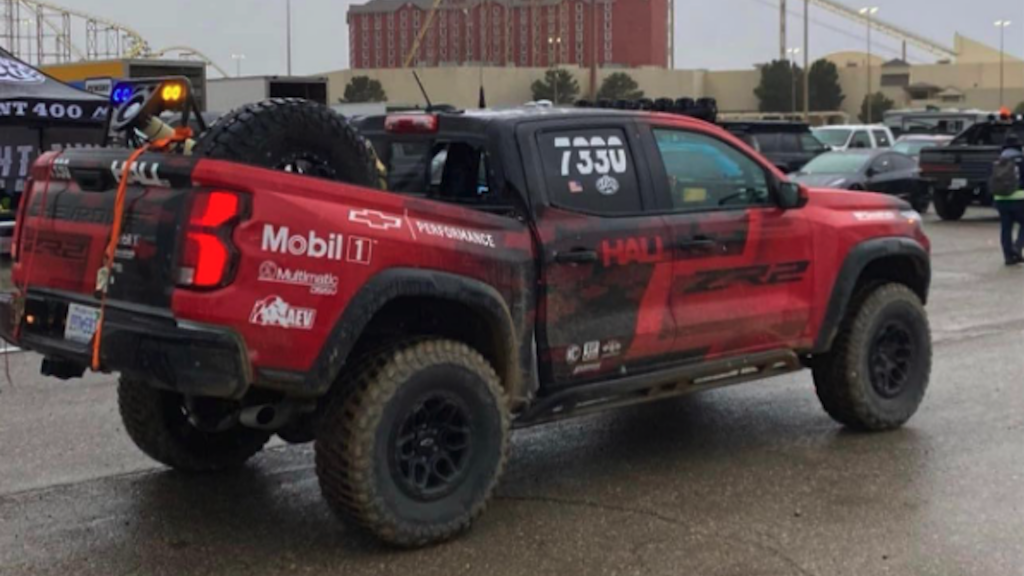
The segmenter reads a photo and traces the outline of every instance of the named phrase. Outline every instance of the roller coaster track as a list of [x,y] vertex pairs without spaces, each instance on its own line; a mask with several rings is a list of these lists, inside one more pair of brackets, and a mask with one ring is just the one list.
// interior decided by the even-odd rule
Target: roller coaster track
[[809,0],[812,4],[833,13],[866,26],[870,25],[873,29],[943,58],[955,59],[958,55],[955,50],[908,30],[888,23],[875,17],[869,19],[855,10],[835,0]]
[[[177,45],[154,51],[140,33],[125,25],[108,19],[40,0],[0,0],[0,45],[19,57],[37,66],[97,60],[145,58],[159,58],[171,52],[189,53],[226,77],[228,73],[197,49]],[[85,51],[79,47],[84,43]]]

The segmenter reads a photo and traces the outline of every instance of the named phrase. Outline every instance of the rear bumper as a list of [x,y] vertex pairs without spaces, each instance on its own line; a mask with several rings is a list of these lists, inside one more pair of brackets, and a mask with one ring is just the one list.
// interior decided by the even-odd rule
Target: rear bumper
[[[156,387],[190,395],[235,398],[242,396],[253,379],[243,340],[231,330],[175,320],[169,313],[108,302],[104,317],[101,362],[103,371],[118,372],[141,379]],[[19,347],[37,352],[49,358],[89,367],[92,355],[91,346],[64,339],[64,328],[69,304],[74,303],[98,307],[97,300],[75,294],[30,290],[26,298],[10,292],[0,293],[0,336]],[[35,322],[28,324],[24,319],[31,314]],[[15,336],[20,322],[20,333]]]

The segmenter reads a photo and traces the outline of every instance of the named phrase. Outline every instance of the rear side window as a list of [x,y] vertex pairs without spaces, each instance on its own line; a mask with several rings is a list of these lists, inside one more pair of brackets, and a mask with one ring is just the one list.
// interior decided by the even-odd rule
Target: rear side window
[[781,135],[776,133],[763,133],[756,135],[760,151],[768,153],[775,153],[783,151],[783,144],[781,140]]
[[900,155],[893,155],[892,158],[893,165],[895,170],[910,170],[917,167],[917,163],[911,157]]
[[538,135],[538,148],[541,154],[546,185],[551,202],[555,205],[566,209],[602,215],[617,215],[641,212],[642,205],[634,160],[624,130],[617,128],[604,128],[546,132]]
[[810,133],[801,133],[799,136],[802,150],[806,152],[824,152],[825,147],[815,136]]
[[889,148],[892,144],[890,139],[886,131],[882,130],[874,130],[873,134],[878,147],[883,148]]
[[385,153],[388,178],[388,189],[393,192],[414,193],[423,193],[427,185],[427,175],[431,160],[431,142],[381,142],[374,145],[379,150],[381,146],[388,147]]
[[850,143],[850,148],[871,148],[872,144],[869,135],[867,131],[857,131],[854,135]]
[[876,159],[871,166],[874,171],[879,174],[887,173],[893,171],[894,168],[892,155],[883,155]]

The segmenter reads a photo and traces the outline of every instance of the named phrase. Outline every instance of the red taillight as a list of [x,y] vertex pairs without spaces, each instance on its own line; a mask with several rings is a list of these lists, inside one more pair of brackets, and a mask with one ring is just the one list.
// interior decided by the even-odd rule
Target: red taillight
[[178,286],[195,288],[213,288],[225,284],[229,277],[235,253],[230,237],[232,229],[242,216],[242,202],[240,196],[232,192],[216,191],[197,193],[193,198],[179,260],[178,273]]
[[436,133],[438,129],[438,116],[431,114],[424,114],[412,114],[394,115],[386,117],[385,122],[385,130],[390,133],[401,134],[409,134]]

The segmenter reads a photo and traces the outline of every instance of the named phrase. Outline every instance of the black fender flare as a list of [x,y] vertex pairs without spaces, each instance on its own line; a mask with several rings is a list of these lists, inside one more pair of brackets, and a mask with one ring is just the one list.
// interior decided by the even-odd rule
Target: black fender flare
[[926,303],[931,279],[930,257],[926,249],[914,239],[905,237],[885,237],[867,240],[855,246],[847,255],[836,279],[821,326],[814,344],[814,353],[826,353],[831,347],[848,307],[862,273],[871,263],[880,259],[895,256],[909,257],[915,266],[914,272],[922,281],[918,291],[922,301]]
[[518,345],[511,313],[505,300],[495,288],[478,280],[444,272],[406,268],[395,268],[381,272],[370,279],[350,301],[331,331],[313,366],[306,376],[306,389],[315,395],[325,394],[343,369],[350,354],[367,326],[384,306],[398,298],[421,296],[451,300],[466,305],[483,316],[497,339],[497,343],[507,354],[504,370],[495,366],[509,397],[516,397],[521,386],[521,381],[517,349]]

